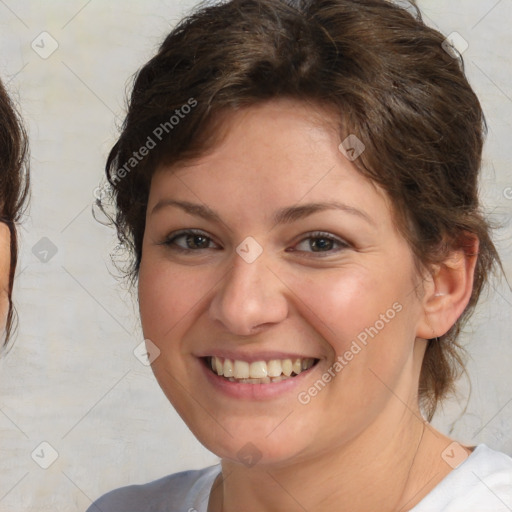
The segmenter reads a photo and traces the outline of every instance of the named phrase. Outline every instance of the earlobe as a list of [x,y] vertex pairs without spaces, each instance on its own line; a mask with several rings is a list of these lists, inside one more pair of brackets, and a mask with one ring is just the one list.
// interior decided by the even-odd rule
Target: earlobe
[[422,300],[423,312],[417,330],[417,337],[430,339],[442,336],[456,323],[457,319],[461,316],[469,301],[473,290],[474,273],[478,256],[479,242],[477,236],[466,234],[461,248],[451,251],[446,259],[440,264],[434,267]]

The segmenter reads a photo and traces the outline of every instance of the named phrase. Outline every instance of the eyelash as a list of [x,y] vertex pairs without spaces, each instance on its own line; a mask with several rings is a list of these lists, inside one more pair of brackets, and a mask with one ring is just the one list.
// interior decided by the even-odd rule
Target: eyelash
[[[166,246],[172,250],[183,254],[187,254],[208,249],[210,248],[192,249],[187,249],[176,245],[176,240],[190,235],[201,236],[207,239],[208,241],[213,242],[212,238],[205,233],[204,231],[191,229],[179,231],[168,236],[161,244]],[[328,256],[350,247],[348,243],[325,232],[316,231],[316,232],[309,233],[303,238],[298,241],[296,246],[309,239],[315,240],[327,240],[339,245],[339,249],[333,250],[316,252],[312,251],[302,251],[317,255],[316,257],[325,257],[321,255]],[[287,249],[286,252],[296,252],[296,249]]]

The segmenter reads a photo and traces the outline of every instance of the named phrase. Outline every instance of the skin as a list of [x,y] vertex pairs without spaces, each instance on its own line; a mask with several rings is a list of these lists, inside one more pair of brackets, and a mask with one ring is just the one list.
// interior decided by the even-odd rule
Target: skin
[[10,246],[10,231],[7,225],[3,223],[0,223],[0,328],[2,331],[5,329],[9,305],[8,293],[10,266],[11,251]]
[[[226,134],[214,150],[191,163],[157,169],[151,184],[139,277],[139,303],[144,335],[161,350],[152,367],[161,388],[199,440],[222,459],[223,478],[218,479],[210,497],[209,511],[342,511],[409,510],[452,470],[440,455],[452,441],[423,421],[416,401],[419,375],[427,339],[444,334],[462,313],[471,293],[475,258],[455,252],[422,281],[415,272],[411,249],[392,223],[391,206],[385,193],[361,175],[337,148],[341,141],[329,112],[289,100],[276,100],[230,114],[224,122]],[[225,395],[209,382],[198,357],[219,350],[248,355],[276,351],[314,357],[320,361],[291,392],[266,400],[241,399]],[[358,334],[374,324],[396,302],[403,308],[307,405],[299,403],[297,394],[311,387],[347,351]],[[322,210],[296,221],[274,226],[273,215],[280,208],[335,200],[361,210],[369,219],[337,209]],[[155,206],[167,200],[184,201],[207,206],[218,214],[221,221],[207,220],[174,206]],[[263,248],[263,254],[249,264],[234,250],[249,235]],[[179,229],[199,229],[206,238],[187,243],[186,236],[168,242]],[[260,460],[249,468],[237,453],[249,442]],[[341,242],[326,243],[324,237],[310,238],[318,230]],[[190,248],[188,253],[179,253],[175,247]]]

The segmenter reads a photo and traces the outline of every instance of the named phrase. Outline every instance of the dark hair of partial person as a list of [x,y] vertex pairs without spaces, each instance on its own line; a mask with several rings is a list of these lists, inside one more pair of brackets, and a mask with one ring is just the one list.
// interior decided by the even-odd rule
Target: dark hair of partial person
[[2,82],[0,80],[0,221],[6,224],[10,231],[10,265],[8,287],[8,296],[9,304],[6,322],[5,336],[1,344],[0,349],[6,349],[16,326],[16,312],[13,306],[12,297],[14,278],[18,257],[18,243],[16,223],[20,220],[29,192],[28,155],[28,144],[26,132],[20,117]]
[[[228,112],[280,98],[288,98],[326,109],[339,119],[340,142],[353,133],[365,144],[365,151],[354,163],[361,173],[384,189],[392,201],[394,223],[411,247],[420,276],[445,259],[450,249],[468,249],[476,237],[480,243],[471,298],[463,314],[445,335],[429,340],[421,371],[418,394],[420,405],[430,421],[440,400],[454,390],[454,383],[464,369],[463,351],[457,339],[491,274],[502,264],[491,237],[492,226],[483,214],[478,196],[478,178],[486,126],[481,106],[465,75],[461,55],[445,51],[444,35],[426,25],[415,5],[405,8],[384,0],[233,0],[204,4],[177,25],[165,39],[156,55],[137,72],[121,134],[107,158],[106,173],[115,212],[112,216],[121,243],[130,256],[127,274],[135,284],[141,259],[147,201],[152,176],[158,165],[184,163],[207,153],[218,144],[222,118]],[[157,145],[136,165],[126,166],[132,157],[165,122],[168,128]],[[171,129],[169,119],[193,98],[197,105],[192,109],[184,109],[178,124]],[[97,203],[106,213],[105,200]]]

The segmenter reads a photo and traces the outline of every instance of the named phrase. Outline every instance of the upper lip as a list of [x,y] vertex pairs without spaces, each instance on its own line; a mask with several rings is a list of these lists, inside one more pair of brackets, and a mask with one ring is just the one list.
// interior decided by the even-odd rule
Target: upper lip
[[237,360],[249,362],[277,360],[292,359],[305,359],[309,358],[314,359],[318,359],[320,358],[302,353],[281,352],[271,351],[254,352],[250,353],[235,351],[217,350],[213,349],[210,351],[201,353],[196,356],[200,358],[215,357],[223,359]]

